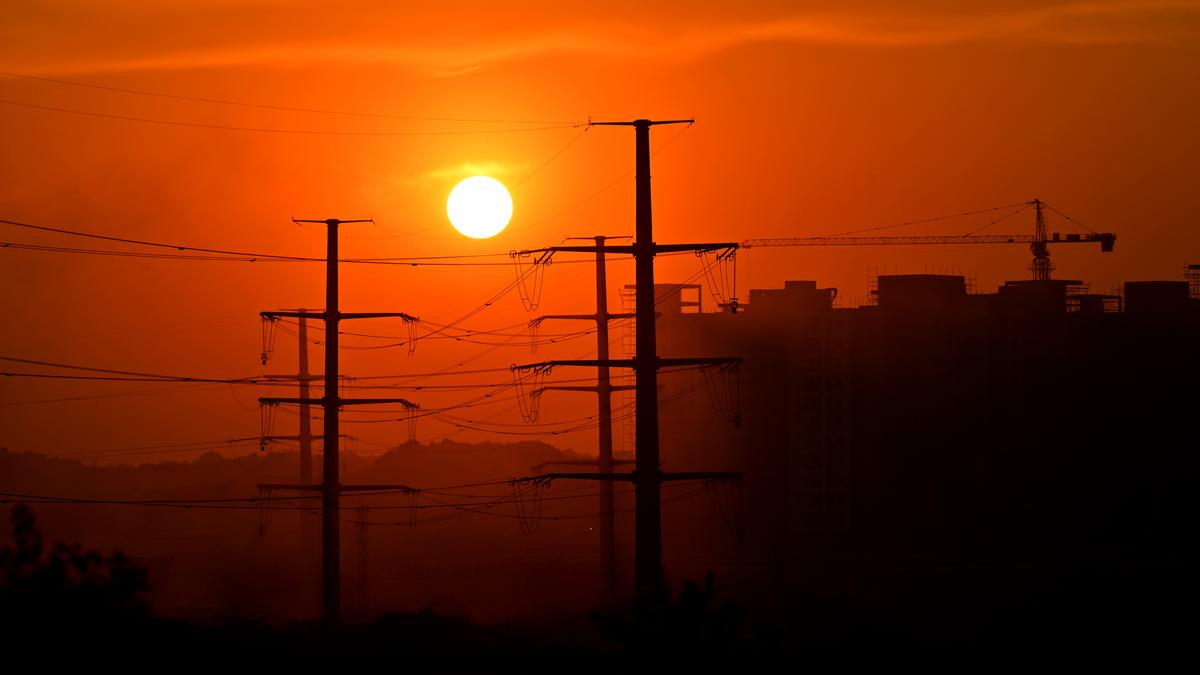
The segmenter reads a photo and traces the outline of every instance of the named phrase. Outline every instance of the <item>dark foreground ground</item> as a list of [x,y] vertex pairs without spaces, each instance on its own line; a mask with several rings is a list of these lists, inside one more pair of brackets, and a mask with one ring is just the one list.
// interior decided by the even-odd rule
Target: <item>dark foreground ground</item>
[[415,663],[433,664],[433,672],[475,671],[627,669],[660,661],[707,670],[726,665],[885,662],[898,657],[951,658],[962,666],[1018,661],[1031,663],[1048,656],[1079,663],[1131,658],[1143,664],[1168,660],[1184,663],[1194,660],[1197,596],[1192,568],[1183,562],[989,572],[926,568],[874,574],[853,597],[832,594],[779,597],[778,611],[750,610],[723,594],[712,576],[699,583],[684,582],[663,598],[606,611],[483,624],[433,609],[384,615],[331,628],[311,621],[280,626],[232,618],[200,622],[159,617],[146,602],[148,572],[120,554],[105,555],[74,544],[45,544],[29,507],[13,508],[13,544],[0,547],[0,647],[9,663],[80,661],[94,665],[147,663],[172,668],[202,662],[308,665],[314,659],[366,659],[401,670]]
[[59,659],[82,659],[94,664],[208,660],[304,665],[313,659],[368,659],[401,669],[403,664],[437,664],[433,672],[520,670],[571,671],[633,667],[636,663],[669,662],[701,669],[778,662],[796,665],[888,661],[894,659],[949,659],[959,664],[1038,663],[1047,657],[1077,663],[1098,663],[1117,658],[1143,662],[1189,662],[1194,658],[1195,616],[1180,602],[1186,596],[1177,585],[1185,576],[1180,569],[1148,580],[1137,588],[1113,589],[1114,578],[1095,577],[1052,588],[1030,589],[969,607],[970,598],[911,601],[886,607],[797,598],[796,614],[788,620],[765,622],[743,612],[736,603],[719,600],[702,586],[692,585],[636,621],[633,609],[586,615],[482,624],[431,610],[392,614],[331,629],[310,622],[279,627],[233,619],[203,623],[157,618],[142,608],[64,593],[4,594],[1,627],[6,654]]

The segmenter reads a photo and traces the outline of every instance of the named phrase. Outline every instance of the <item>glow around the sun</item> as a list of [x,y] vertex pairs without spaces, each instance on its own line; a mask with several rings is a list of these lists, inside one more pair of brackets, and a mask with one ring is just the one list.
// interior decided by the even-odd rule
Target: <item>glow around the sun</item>
[[462,234],[468,237],[480,239],[493,237],[505,229],[511,219],[513,207],[511,196],[503,184],[493,178],[485,176],[473,176],[460,181],[450,193],[447,202],[447,211],[450,222]]

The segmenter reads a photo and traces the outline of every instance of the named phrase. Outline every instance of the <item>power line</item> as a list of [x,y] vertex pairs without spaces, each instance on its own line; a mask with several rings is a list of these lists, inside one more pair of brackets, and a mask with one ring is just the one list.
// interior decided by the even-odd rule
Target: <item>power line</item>
[[578,134],[570,139],[564,146],[520,180],[513,184],[514,189],[525,183],[564,153],[590,130],[590,126],[584,126],[582,131]]
[[[0,248],[7,249],[40,252],[152,259],[204,261],[209,262],[243,262],[247,263],[268,262],[317,262],[317,260],[268,254],[256,255],[200,255],[155,253],[106,249],[96,249],[42,245],[19,242],[0,242]],[[422,258],[400,259],[343,259],[338,262],[352,264],[364,264],[409,267],[507,267],[511,264],[507,262],[444,262],[433,257],[429,259]],[[589,261],[564,261],[560,264],[574,264],[585,263]],[[464,258],[473,256],[459,256]]]
[[[310,510],[309,506],[275,506],[269,502],[293,502],[320,499],[320,495],[313,495],[233,497],[212,497],[173,499],[84,498],[64,496],[0,491],[0,501],[22,500],[32,503],[42,503],[72,505],[107,505],[194,509],[263,510],[283,511]],[[443,502],[427,497],[437,491],[413,487],[412,492],[426,496],[430,504],[373,505],[342,505],[339,510],[362,509],[376,511],[421,510],[440,508],[475,508],[501,505],[512,501],[512,494],[478,495],[479,502]],[[542,497],[542,501],[566,501],[596,497],[600,493],[590,491]],[[348,498],[395,495],[398,491],[390,490],[345,495]],[[675,486],[694,486],[700,481],[682,481]],[[617,494],[633,494],[631,489],[622,491]]]
[[[128,397],[146,395],[156,395],[169,393],[192,392],[199,390],[212,391],[223,388],[221,383],[214,383],[210,386],[193,386],[189,384],[182,386],[159,387],[129,391],[56,398],[20,401],[0,402],[0,405],[9,406],[19,406],[104,399]],[[26,374],[14,374],[18,377]]]
[[406,137],[429,136],[475,135],[530,132],[569,128],[578,128],[581,124],[559,124],[542,126],[500,129],[469,130],[405,131],[351,131],[275,128],[242,126],[168,120],[81,110],[4,99],[0,99],[0,103],[20,107],[106,119],[144,123],[169,126],[248,132],[301,135],[346,136],[369,137]]
[[31,453],[27,456],[19,456],[11,455],[0,459],[8,462],[58,460],[56,459],[71,460],[143,455],[170,454],[188,452],[197,452],[227,448],[255,446],[259,445],[259,438],[205,441],[188,443],[155,445],[65,453],[47,454]]
[[[118,375],[123,377],[77,376],[8,372],[0,373],[7,377],[20,377],[50,379],[95,380],[103,381],[184,382],[258,385],[265,384],[277,384],[288,378],[268,378],[254,377],[232,378],[216,378],[161,374],[98,368],[10,357],[0,355],[0,360],[28,364]],[[532,273],[532,266],[485,302],[448,324],[429,324],[435,327],[423,336],[417,336],[417,340],[433,338],[446,331],[454,329],[460,323],[489,307],[519,284],[522,278]],[[4,223],[69,234],[163,247],[172,245],[76,232],[4,220],[0,222]],[[368,379],[403,379],[447,375],[446,370],[431,373],[413,374],[394,376],[377,376]],[[505,346],[513,343],[520,334],[513,334],[512,338],[503,342],[489,344],[494,347]],[[468,371],[459,371],[460,375],[470,372],[504,372],[502,368]],[[703,268],[682,283],[686,283],[704,273]],[[662,293],[656,300],[656,305],[670,294]],[[588,335],[593,329],[578,332],[576,336]],[[214,251],[216,249],[192,249]],[[466,333],[467,329],[456,328]]]
[[[256,262],[260,261],[299,262],[324,262],[324,258],[203,247],[129,238],[34,224],[16,220],[0,219],[0,224],[39,231],[149,247],[214,254],[209,256],[174,254],[155,254],[143,252],[54,246],[21,242],[0,242],[0,247],[24,250],[133,257],[215,261]],[[340,263],[410,266],[511,266],[511,262],[458,262],[464,260],[486,258],[509,258],[509,253],[402,257],[340,258]],[[591,264],[586,260],[566,260],[557,264]],[[628,260],[632,258],[618,257],[616,261]]]
[[47,82],[56,84],[151,97],[248,108],[368,118],[469,123],[567,125],[571,123],[536,120],[512,120],[442,117],[433,117],[348,111],[253,103],[221,99],[173,94],[136,89],[110,86],[0,71],[0,76]]
[[[463,334],[455,335],[442,335],[436,334],[442,329],[431,328],[429,324],[422,325],[431,331],[428,335],[411,338],[403,337],[354,333],[340,330],[338,335],[349,335],[374,339],[399,340],[388,344],[365,345],[339,344],[339,349],[350,350],[375,350],[401,347],[426,339],[445,340],[490,346],[513,346],[530,347],[545,343],[562,343],[595,333],[595,329],[584,329],[574,332],[543,335],[533,338],[527,333],[514,334],[494,333],[461,329]],[[503,337],[507,335],[509,339],[498,342],[482,340],[470,337],[477,334]],[[279,326],[283,331],[295,337],[298,333],[289,326]],[[307,342],[316,345],[325,345],[324,341],[316,338],[306,338]],[[516,342],[517,338],[528,338],[527,342]]]
[[[269,255],[257,256],[168,254],[130,251],[121,251],[110,249],[94,249],[31,244],[18,242],[0,242],[0,248],[7,249],[40,252],[151,259],[257,263],[258,262],[315,262],[310,260],[300,259],[292,259],[282,256]],[[339,262],[351,264],[363,264],[411,267],[506,267],[511,263],[501,262],[456,262],[424,261],[420,259],[406,260],[384,260],[344,259]],[[564,264],[582,262],[586,261],[564,261]]]
[[87,381],[134,382],[183,382],[233,384],[262,385],[278,383],[268,380],[233,380],[184,377],[130,377],[70,375],[0,371],[0,376],[6,377],[44,379]]
[[[79,237],[179,251],[189,251],[259,260],[273,260],[297,262],[325,262],[324,258],[308,256],[287,255],[203,247],[130,238],[55,227],[5,219],[0,219],[0,223],[21,228]],[[372,258],[340,259],[339,262],[372,263],[405,263],[456,260],[475,258],[488,258],[507,257],[506,253],[490,254],[451,255],[420,257]],[[127,252],[93,249],[72,249],[61,247],[44,246],[45,250],[103,253],[115,255],[134,255],[139,252]],[[32,248],[40,245],[20,243],[8,243],[3,246]],[[199,259],[218,259],[205,257]]]
[[182,251],[188,251],[255,258],[310,262],[322,262],[323,259],[314,257],[292,256],[217,249],[189,246],[113,236],[34,224],[0,218],[0,223],[22,228],[87,238]]
[[[549,216],[514,229],[518,231],[531,228],[562,216],[589,202],[617,185],[630,176],[634,174],[634,170],[630,169],[600,189],[579,201]],[[656,156],[672,144],[689,129],[690,125],[681,130],[652,153],[651,157]]]
[[993,212],[1028,205],[1028,202],[1022,202],[954,214],[904,222],[894,224],[849,231],[839,233],[827,236],[843,236],[857,234],[867,232],[884,230],[919,224],[925,224],[974,215]]
[[[0,242],[0,248],[41,252],[59,253],[152,259],[187,260],[233,262],[259,262],[259,257],[251,257],[224,255],[203,255],[181,254],[155,253],[132,251],[121,251],[109,249],[95,249],[72,247],[64,247],[13,242]],[[261,258],[265,262],[304,262],[306,261],[282,259],[272,256],[265,256]]]
[[[26,364],[90,372],[129,376],[135,378],[149,378],[134,381],[172,381],[237,384],[242,383],[255,384],[272,382],[272,378],[264,377],[224,378],[211,378],[169,375],[101,368],[60,363],[6,356],[0,356],[0,361],[5,361]],[[23,375],[15,373],[11,375]]]
[[[0,242],[0,248],[53,252],[130,257],[217,261],[255,262],[261,261],[298,262],[324,262],[324,258],[255,252],[194,246],[129,238],[34,224],[16,220],[0,219],[0,224],[39,231],[149,247],[214,254],[209,256],[175,254],[155,254],[143,252],[65,247],[19,242]],[[343,263],[412,266],[510,266],[510,262],[458,262],[464,260],[486,258],[508,258],[508,253],[474,254],[403,257],[343,258],[338,261]],[[563,261],[569,263],[588,261]]]

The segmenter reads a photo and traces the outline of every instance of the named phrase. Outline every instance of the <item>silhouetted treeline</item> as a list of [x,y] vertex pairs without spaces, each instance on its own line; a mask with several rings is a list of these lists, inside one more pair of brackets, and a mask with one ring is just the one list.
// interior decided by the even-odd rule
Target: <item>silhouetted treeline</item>
[[[564,521],[544,520],[535,536],[521,534],[508,478],[531,475],[534,466],[549,461],[580,461],[588,458],[541,443],[479,444],[446,443],[405,445],[375,458],[349,454],[343,483],[391,483],[444,490],[411,500],[403,494],[347,499],[342,526],[344,585],[348,615],[362,618],[386,611],[428,608],[478,618],[499,619],[594,607],[598,591],[598,550],[595,535],[596,487],[589,484],[557,484],[549,490],[545,514],[571,516]],[[36,503],[43,528],[59,539],[87,541],[93,546],[124,550],[150,573],[147,601],[159,614],[205,619],[216,617],[284,621],[313,616],[317,610],[320,535],[318,499],[284,499],[279,493],[266,520],[257,508],[264,502],[219,503],[192,507],[95,503]],[[79,461],[0,451],[0,490],[25,495],[89,500],[156,501],[258,497],[258,483],[296,483],[299,459],[295,453],[266,452],[227,458],[212,452],[192,461],[172,461],[120,466],[90,466]],[[381,507],[366,514],[370,524],[360,529],[355,504]],[[362,580],[361,536],[367,535],[367,579]],[[301,525],[306,519],[311,532],[306,544],[301,538]]]

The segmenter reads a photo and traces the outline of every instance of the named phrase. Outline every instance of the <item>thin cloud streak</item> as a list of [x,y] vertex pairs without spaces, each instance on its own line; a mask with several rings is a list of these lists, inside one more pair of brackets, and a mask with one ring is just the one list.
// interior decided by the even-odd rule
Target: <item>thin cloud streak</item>
[[496,161],[487,161],[483,162],[468,162],[440,168],[426,173],[423,178],[432,179],[460,179],[476,175],[499,176],[505,176],[510,175],[525,168],[525,164],[517,165],[508,162]]
[[734,25],[703,25],[665,37],[659,32],[624,24],[591,24],[585,29],[563,26],[527,35],[508,35],[505,40],[464,39],[461,46],[424,46],[411,41],[404,48],[389,44],[364,44],[361,36],[348,43],[304,43],[198,49],[103,60],[95,59],[20,68],[26,73],[40,75],[93,74],[111,72],[182,70],[258,65],[296,67],[324,64],[392,65],[406,67],[432,77],[464,77],[493,64],[527,58],[580,55],[657,60],[663,62],[688,62],[739,47],[770,43],[879,48],[907,48],[975,43],[1033,42],[1082,45],[1155,44],[1178,47],[1200,36],[1200,2],[1175,0],[1148,0],[1141,2],[1089,2],[965,16],[912,16],[896,14],[826,14],[798,16]]

